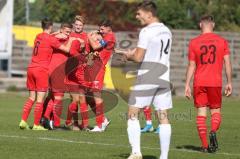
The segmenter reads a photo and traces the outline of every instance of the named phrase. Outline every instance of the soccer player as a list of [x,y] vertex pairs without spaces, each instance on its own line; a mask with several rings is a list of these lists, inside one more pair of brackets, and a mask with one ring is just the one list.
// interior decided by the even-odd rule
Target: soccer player
[[[53,112],[54,122],[54,127],[55,129],[60,127],[60,116],[63,108],[62,104],[62,100],[64,96],[64,92],[66,91],[66,86],[64,85],[65,69],[65,63],[68,58],[69,55],[64,52],[63,51],[58,49],[54,49],[51,61],[49,65],[49,86],[52,98],[49,102],[45,112],[44,117],[48,120],[50,120],[50,116],[51,112]],[[61,44],[66,44],[69,39],[69,35],[70,35],[72,29],[72,25],[68,23],[62,23],[60,27],[60,32],[54,35],[58,40]],[[77,40],[76,40],[76,41],[80,42]]]
[[83,39],[83,40],[85,44],[84,48],[81,49],[80,44],[79,42],[73,42],[72,46],[70,50],[70,55],[73,56],[78,56],[79,64],[76,69],[72,71],[69,75],[68,79],[66,82],[69,86],[70,84],[72,88],[69,89],[70,95],[71,93],[72,101],[70,105],[69,105],[67,117],[65,124],[68,128],[72,123],[72,117],[74,118],[73,129],[74,130],[80,130],[79,128],[77,110],[78,112],[78,103],[80,107],[80,111],[82,119],[82,123],[80,126],[81,130],[88,130],[89,123],[88,118],[88,106],[86,102],[85,94],[84,81],[84,73],[85,55],[89,54],[90,49],[89,47],[87,33],[83,31],[85,22],[85,18],[82,16],[78,15],[76,16],[75,16],[73,25],[74,27],[73,31],[70,36],[79,38]]
[[[128,159],[142,159],[142,155],[140,147],[140,124],[138,118],[139,110],[152,104],[157,112],[158,117],[160,124],[159,126],[160,130],[159,134],[161,154],[159,159],[167,159],[169,150],[171,134],[171,126],[167,117],[168,109],[172,108],[172,99],[169,80],[170,64],[170,56],[172,40],[172,35],[169,29],[162,23],[161,23],[157,17],[157,8],[156,4],[152,1],[145,1],[138,4],[136,15],[136,19],[140,21],[141,25],[144,26],[140,31],[138,43],[135,49],[126,51],[125,54],[128,60],[129,59],[137,62],[141,62],[141,67],[138,71],[137,81],[135,86],[133,86],[133,90],[130,95],[129,99],[128,120],[128,126],[127,130],[130,144],[132,148],[132,152]],[[160,69],[164,68],[165,72],[162,74],[163,70]],[[148,73],[145,72],[147,68]],[[159,81],[156,83],[153,81]],[[166,84],[165,86],[161,84]],[[144,93],[142,93],[144,89]]]
[[[94,110],[96,113],[96,123],[97,125],[90,131],[93,132],[100,132],[104,131],[109,123],[108,119],[104,116],[104,105],[103,100],[101,97],[101,93],[103,86],[105,71],[106,65],[110,58],[114,49],[115,43],[116,43],[116,39],[114,34],[112,30],[112,25],[110,21],[108,20],[103,20],[99,25],[99,34],[101,34],[102,38],[102,40],[96,33],[92,33],[88,34],[88,39],[91,47],[93,51],[97,53],[95,59],[94,57],[94,62],[92,67],[97,69],[98,70],[94,80],[92,81],[93,83],[91,89],[93,93],[93,97],[95,102],[95,106]],[[95,70],[88,69],[89,75],[90,75],[92,71],[95,72],[97,71]]]
[[34,43],[34,47],[32,56],[31,61],[28,67],[27,74],[27,87],[29,91],[29,97],[25,103],[23,108],[22,119],[19,125],[20,129],[29,129],[27,122],[28,117],[32,107],[36,100],[36,105],[34,111],[34,124],[32,130],[47,130],[40,125],[40,120],[42,113],[43,107],[43,103],[46,92],[48,89],[48,66],[50,62],[52,56],[53,48],[57,48],[65,52],[69,52],[72,41],[76,39],[74,38],[70,39],[66,45],[62,45],[56,38],[50,35],[53,25],[52,21],[51,21],[47,19],[44,19],[41,21],[43,32],[37,35]]
[[[222,73],[223,63],[225,66],[226,75],[227,79],[227,83],[225,87],[225,95],[230,96],[232,92],[231,66],[230,57],[230,53],[227,40],[218,35],[213,32],[215,24],[213,16],[207,15],[201,18],[199,25],[202,33],[198,36],[190,41],[189,46],[189,52],[188,56],[189,62],[186,75],[185,94],[187,98],[191,98],[191,91],[190,82],[194,73],[193,90],[194,104],[197,110],[197,115],[196,120],[197,128],[200,139],[202,143],[202,152],[214,152],[217,150],[218,146],[216,135],[216,133],[220,126],[221,122],[222,91]],[[209,107],[211,114],[211,130],[209,135],[210,141],[210,145],[208,145],[207,136],[207,127],[206,123],[207,115],[207,110]]]

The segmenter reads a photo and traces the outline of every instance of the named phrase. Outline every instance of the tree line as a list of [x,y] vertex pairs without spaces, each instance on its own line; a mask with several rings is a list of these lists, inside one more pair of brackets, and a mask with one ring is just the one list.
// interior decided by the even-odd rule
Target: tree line
[[[107,18],[113,21],[114,30],[134,30],[139,27],[139,23],[135,19],[135,11],[138,0],[129,2],[124,1],[102,0],[53,0],[37,0],[33,3],[28,3],[30,16],[30,21],[38,21],[44,17],[48,17],[55,22],[71,22],[74,15],[79,14],[87,17],[87,24],[98,24],[102,19]],[[211,14],[215,17],[216,25],[216,30],[221,31],[240,31],[240,0],[154,0],[158,6],[158,15],[161,21],[167,24],[171,29],[197,29],[199,18],[204,14]],[[25,14],[26,12],[26,3],[22,0],[14,0],[14,24],[26,24]]]

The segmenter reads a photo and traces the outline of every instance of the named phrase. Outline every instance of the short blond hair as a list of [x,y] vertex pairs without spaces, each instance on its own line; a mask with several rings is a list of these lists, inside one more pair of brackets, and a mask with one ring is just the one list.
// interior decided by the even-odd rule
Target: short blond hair
[[77,15],[76,15],[74,19],[74,22],[79,21],[83,23],[84,25],[85,23],[85,18],[83,16]]

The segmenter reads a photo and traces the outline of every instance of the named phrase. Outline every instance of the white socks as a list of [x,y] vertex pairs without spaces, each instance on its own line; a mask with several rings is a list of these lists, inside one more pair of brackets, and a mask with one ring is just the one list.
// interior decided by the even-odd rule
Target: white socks
[[161,124],[159,125],[160,131],[159,135],[160,141],[161,154],[160,159],[168,159],[168,154],[170,145],[171,135],[171,125],[169,124]]
[[140,128],[140,124],[138,119],[134,118],[132,119],[128,119],[128,126],[127,130],[128,134],[129,142],[132,148],[132,154],[141,154],[140,145],[140,134],[141,136]]
[[[127,130],[128,134],[129,142],[132,148],[132,154],[141,154],[140,145],[140,134],[141,136],[140,128],[140,124],[138,119],[134,118],[135,119],[128,119],[128,126]],[[168,154],[170,145],[171,135],[171,125],[169,124],[161,124],[159,125],[160,131],[159,135],[160,141],[161,154],[160,159],[168,159]]]

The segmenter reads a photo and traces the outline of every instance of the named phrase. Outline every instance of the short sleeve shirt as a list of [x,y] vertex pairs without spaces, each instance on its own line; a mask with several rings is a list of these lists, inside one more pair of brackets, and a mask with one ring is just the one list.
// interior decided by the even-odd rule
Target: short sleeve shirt
[[222,85],[222,71],[224,59],[224,56],[230,54],[230,49],[229,51],[228,43],[225,39],[218,35],[214,33],[204,33],[206,34],[202,34],[195,38],[190,41],[189,46],[189,50],[188,57],[189,61],[194,61],[196,64],[196,68],[194,76],[194,86],[200,86],[217,87],[221,87]]

